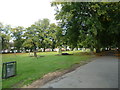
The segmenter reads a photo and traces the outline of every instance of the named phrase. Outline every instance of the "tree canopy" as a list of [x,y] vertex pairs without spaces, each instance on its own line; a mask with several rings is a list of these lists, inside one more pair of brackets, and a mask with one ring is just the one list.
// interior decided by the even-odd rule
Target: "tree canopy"
[[11,48],[12,48],[18,52],[25,50],[26,51],[28,50],[34,52],[34,56],[37,57],[37,50],[41,48],[44,52],[46,48],[51,48],[53,52],[56,47],[60,48],[62,47],[66,49],[67,51],[67,47],[69,47],[73,50],[75,48],[90,48],[92,52],[96,48],[96,52],[100,52],[101,48],[103,50],[106,48],[119,48],[120,50],[120,43],[119,39],[120,33],[120,22],[119,18],[120,14],[120,2],[53,2],[51,5],[54,7],[56,7],[55,10],[56,11],[55,18],[58,22],[57,26],[55,23],[50,23],[50,20],[46,18],[37,21],[30,26],[26,28],[19,26],[13,28],[9,25],[4,25],[0,22],[0,35],[2,42],[2,50],[11,50]]
[[100,48],[113,47],[120,47],[119,43],[120,44],[118,40],[118,36],[120,36],[119,26],[120,26],[119,18],[120,12],[120,2],[82,2],[58,2],[54,2],[53,1],[52,6],[58,7],[56,9],[56,20],[60,21],[59,22],[59,24],[63,29],[65,33],[65,35],[68,39],[69,44],[74,48],[79,46],[91,48],[92,51],[94,47],[95,48],[98,53],[100,50]]

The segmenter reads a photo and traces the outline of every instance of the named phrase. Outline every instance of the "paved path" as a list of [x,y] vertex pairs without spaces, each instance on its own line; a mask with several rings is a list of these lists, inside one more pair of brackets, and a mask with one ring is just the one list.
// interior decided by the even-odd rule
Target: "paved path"
[[74,71],[66,74],[49,82],[43,86],[41,87],[44,88],[118,88],[118,58],[111,56],[102,56],[104,57],[100,57],[93,61],[85,65],[78,68]]

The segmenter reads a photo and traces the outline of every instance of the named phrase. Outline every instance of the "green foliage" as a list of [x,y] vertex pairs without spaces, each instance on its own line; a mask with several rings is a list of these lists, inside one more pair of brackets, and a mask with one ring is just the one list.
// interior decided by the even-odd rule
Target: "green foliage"
[[50,19],[42,19],[44,20],[40,20],[36,22],[35,21],[35,26],[38,28],[36,28],[38,32],[37,31],[38,35],[39,40],[40,38],[39,44],[40,42],[39,47],[41,48],[45,48],[49,46],[48,34],[50,21],[48,20]]
[[119,30],[118,29],[120,25],[119,18],[118,20],[120,13],[120,2],[111,2],[107,3],[103,2],[63,2],[59,3],[55,2],[51,5],[57,7],[56,12],[56,20],[58,20],[60,25],[66,33],[65,32],[65,37],[69,38],[68,39],[69,46],[73,47],[73,48],[78,46],[81,45],[84,47],[89,47],[89,48],[93,47],[97,49],[102,48],[115,46],[116,43],[116,47],[119,47],[118,37],[120,34]]
[[10,33],[10,29],[11,29],[10,25],[3,25],[1,22],[0,25],[0,34],[1,40],[2,50],[7,49],[11,48],[10,47],[9,42],[11,38]]
[[39,20],[34,24],[27,28],[26,29],[24,35],[25,40],[23,44],[23,47],[30,48],[34,50],[32,51],[36,51],[36,48],[44,48],[44,52],[45,50],[45,48],[52,48],[52,50],[56,47],[57,43],[57,36],[59,35],[57,35],[60,30],[59,30],[60,28],[53,23],[51,25],[50,22],[48,19],[42,19],[44,20]]
[[2,47],[3,51],[4,49],[8,49],[9,47],[10,36],[9,36],[5,34],[1,33],[0,35],[2,42]]
[[12,36],[14,39],[14,45],[15,49],[19,50],[17,51],[19,52],[22,47],[23,41],[24,28],[21,26],[19,26],[15,28],[12,28],[11,33],[12,31]]
[[120,15],[120,2],[54,2],[50,5],[55,7],[56,12],[55,17],[57,21],[58,19],[58,25],[52,24],[50,24],[50,20],[46,18],[45,19],[39,20],[29,27],[25,29],[24,27],[19,26],[15,28],[11,28],[9,25],[2,25],[2,23],[0,23],[0,34],[2,38],[2,43],[3,49],[7,49],[10,48],[10,39],[14,40],[13,41],[14,46],[18,51],[24,47],[26,49],[30,49],[36,52],[36,48],[44,48],[44,52],[46,47],[47,48],[52,48],[52,50],[56,47],[62,47],[66,48],[68,46],[73,49],[74,48],[82,47],[91,48],[95,48],[97,49],[109,47],[109,48],[113,47],[116,48],[116,47],[120,48],[120,42],[118,38],[119,38],[120,34],[120,29],[119,31],[120,25],[119,17]]
[[[45,19],[39,20],[37,21],[29,27],[25,28],[21,26],[16,27],[12,28],[8,25],[4,26],[1,22],[0,25],[0,32],[1,30],[0,34],[1,36],[3,49],[7,49],[9,48],[10,50],[10,47],[14,47],[13,51],[14,50],[17,50],[17,52],[20,52],[20,50],[28,50],[36,52],[37,48],[38,49],[44,48],[44,52],[46,48],[52,48],[52,50],[56,47],[60,45],[62,40],[61,39],[62,34],[61,29],[60,27],[54,24],[55,23],[50,24],[50,20],[46,18]],[[10,40],[11,38],[11,42],[9,42]]]

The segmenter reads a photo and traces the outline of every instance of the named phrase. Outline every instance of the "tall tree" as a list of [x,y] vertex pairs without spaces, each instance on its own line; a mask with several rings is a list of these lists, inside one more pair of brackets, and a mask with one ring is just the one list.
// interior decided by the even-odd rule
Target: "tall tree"
[[39,36],[38,38],[39,34],[36,26],[34,25],[29,26],[31,27],[26,28],[26,30],[24,34],[24,38],[25,38],[23,45],[23,47],[27,47],[33,49],[34,55],[36,58],[37,56],[37,51],[36,50],[39,44],[40,38],[39,40]]
[[[118,29],[119,27],[119,22],[117,19],[119,15],[119,9],[120,3],[116,2],[112,3],[107,3],[89,2],[66,2],[58,3],[54,2],[56,3],[52,3],[52,5],[57,7],[60,5],[61,5],[61,9],[57,8],[56,11],[56,19],[60,21],[60,24],[62,27],[66,32],[66,36],[68,36],[70,45],[72,45],[72,47],[76,47],[80,42],[84,47],[88,47],[91,48],[92,51],[94,47],[95,49],[96,47],[96,52],[100,52],[100,48],[109,47],[111,47],[113,44],[113,42],[118,44],[117,40],[119,33]],[[116,29],[114,32],[113,28],[116,27]],[[114,38],[111,37],[115,36],[114,37]],[[116,34],[114,33],[117,32]],[[108,40],[111,39],[113,40]]]
[[40,43],[39,47],[43,48],[43,50],[44,52],[46,48],[49,47],[49,42],[50,42],[48,38],[49,28],[50,23],[49,19],[46,18],[42,20],[37,20],[39,21],[35,22],[35,26],[37,27],[38,34],[39,32]]
[[52,52],[56,46],[57,40],[56,42],[57,38],[57,34],[56,36],[57,32],[57,30],[58,30],[56,25],[54,23],[50,24],[50,25],[48,33],[48,37],[50,41],[50,45],[52,49]]
[[1,47],[3,51],[7,49],[10,49],[10,44],[9,44],[11,37],[10,32],[11,26],[9,25],[3,25],[1,22],[0,24],[0,31],[1,43],[2,47]]
[[17,52],[20,52],[20,50],[22,47],[23,41],[24,27],[20,26],[19,26],[15,28],[12,28],[11,33],[12,31],[12,36],[14,40],[14,46],[16,50],[17,48]]

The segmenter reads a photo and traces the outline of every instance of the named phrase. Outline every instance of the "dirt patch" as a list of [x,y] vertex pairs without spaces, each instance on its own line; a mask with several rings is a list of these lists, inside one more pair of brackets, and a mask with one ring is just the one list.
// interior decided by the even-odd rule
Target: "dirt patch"
[[32,84],[23,86],[22,88],[39,88],[50,81],[65,74],[75,70],[76,69],[81,66],[90,62],[94,60],[93,58],[89,60],[82,61],[79,63],[77,63],[72,66],[71,67],[71,68],[66,70],[58,71],[50,73],[49,73],[45,75],[40,79],[33,82]]

